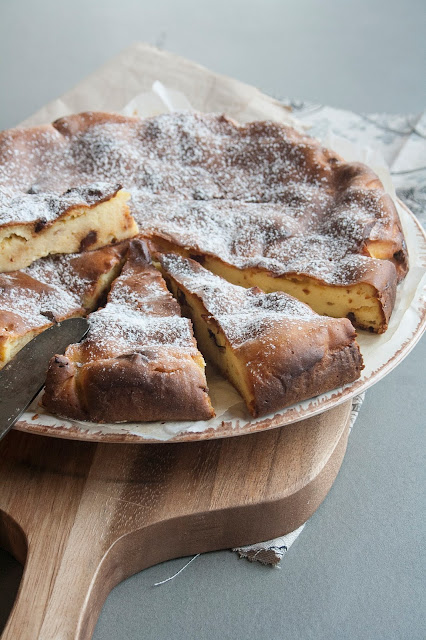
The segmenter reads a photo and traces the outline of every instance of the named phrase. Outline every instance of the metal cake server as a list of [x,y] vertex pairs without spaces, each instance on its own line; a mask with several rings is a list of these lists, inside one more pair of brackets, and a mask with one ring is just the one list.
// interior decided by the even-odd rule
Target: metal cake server
[[16,355],[0,372],[0,439],[5,436],[43,387],[50,358],[56,354],[62,354],[69,344],[80,341],[86,334],[88,330],[88,321],[84,318],[73,318],[54,325],[35,337],[19,351]]

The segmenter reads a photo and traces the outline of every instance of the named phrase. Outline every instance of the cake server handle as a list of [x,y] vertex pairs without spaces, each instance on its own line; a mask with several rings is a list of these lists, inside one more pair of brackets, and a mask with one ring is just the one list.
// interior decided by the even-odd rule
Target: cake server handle
[[35,337],[20,350],[16,355],[0,372],[0,440],[6,435],[43,387],[49,362],[52,356],[58,353],[62,354],[70,343],[79,342],[86,334],[88,330],[88,321],[84,318],[72,318],[53,325]]

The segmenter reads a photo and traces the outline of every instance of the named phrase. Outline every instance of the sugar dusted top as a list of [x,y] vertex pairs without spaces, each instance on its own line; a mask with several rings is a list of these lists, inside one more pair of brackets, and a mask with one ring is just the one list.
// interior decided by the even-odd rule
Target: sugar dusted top
[[346,163],[334,153],[321,147],[320,143],[289,128],[273,122],[257,122],[239,125],[225,116],[180,112],[143,120],[116,115],[90,112],[64,118],[44,127],[11,130],[0,133],[0,225],[52,220],[74,203],[89,203],[121,185],[132,193],[132,211],[144,235],[166,237],[175,243],[211,253],[239,268],[262,267],[277,273],[298,273],[312,275],[327,282],[346,284],[357,280],[377,262],[369,253],[369,246],[377,240],[388,242],[402,273],[406,268],[406,251],[394,205],[375,174],[363,165]]
[[[59,274],[54,269],[54,261],[38,260],[31,267],[24,270],[0,274],[0,314],[1,326],[0,335],[4,336],[13,335],[14,331],[22,332],[46,325],[53,321],[59,321],[75,314],[83,315],[82,300],[76,293],[67,289]],[[70,279],[74,277],[78,283],[79,278],[77,273],[71,268],[70,261],[73,256],[68,255],[63,257],[62,261],[67,264],[63,265]],[[83,297],[84,282],[80,282]]]

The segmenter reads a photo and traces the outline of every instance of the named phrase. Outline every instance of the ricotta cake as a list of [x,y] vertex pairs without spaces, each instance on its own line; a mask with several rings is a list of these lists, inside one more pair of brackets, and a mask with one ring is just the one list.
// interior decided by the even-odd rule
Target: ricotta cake
[[[407,250],[396,208],[377,176],[363,164],[348,163],[314,139],[286,126],[272,122],[253,122],[242,125],[223,115],[177,112],[146,119],[133,118],[110,113],[88,112],[59,119],[50,125],[0,132],[0,367],[31,338],[55,321],[95,310],[113,281],[106,307],[91,314],[89,337],[51,362],[44,402],[50,410],[72,418],[99,421],[207,419],[213,415],[206,384],[203,359],[197,348],[189,320],[180,316],[179,308],[139,242],[134,240],[122,274],[124,256],[119,243],[138,234],[153,251],[175,255],[162,266],[188,314],[191,309],[201,347],[243,394],[253,415],[262,415],[356,379],[363,365],[352,326],[378,333],[386,331],[395,301],[396,289],[408,270]],[[69,275],[86,269],[98,249],[111,256],[82,283]],[[199,278],[216,291],[212,309],[194,282]],[[193,274],[194,280],[177,283],[183,272]],[[231,317],[242,322],[239,334]]]
[[233,384],[243,397],[251,414],[257,418],[358,379],[363,365],[354,328],[349,320],[321,317],[305,304],[282,292],[266,294],[257,287],[248,289],[234,285],[213,274],[194,261],[175,254],[157,255],[166,282],[181,305],[184,313],[192,319],[199,347],[205,357],[214,363],[222,374]]
[[58,355],[51,359],[47,375],[43,404],[49,411],[74,419],[101,422],[175,420],[205,420],[215,416],[210,402],[204,370],[205,364],[194,338],[190,320],[181,317],[179,305],[169,292],[158,270],[151,265],[143,243],[134,239],[130,245],[130,252],[121,274],[113,283],[106,306],[89,316],[89,331],[82,343],[68,346],[64,356]]

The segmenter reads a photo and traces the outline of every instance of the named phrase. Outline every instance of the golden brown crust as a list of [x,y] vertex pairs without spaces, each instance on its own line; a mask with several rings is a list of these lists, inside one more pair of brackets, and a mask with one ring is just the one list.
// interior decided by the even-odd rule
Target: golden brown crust
[[205,378],[202,371],[187,354],[151,350],[147,349],[138,353],[124,354],[113,359],[93,361],[87,364],[79,372],[76,363],[65,356],[56,356],[50,363],[47,377],[43,404],[49,411],[73,419],[100,422],[132,422],[167,420],[208,420],[214,415],[207,395],[208,391]]
[[88,335],[82,343],[68,347],[64,356],[53,357],[49,366],[43,403],[48,410],[70,418],[100,422],[208,419],[214,415],[209,398],[202,357],[197,349],[190,322],[180,316],[179,306],[170,294],[158,271],[146,261],[146,249],[139,240],[130,242],[130,252],[121,276],[115,280],[105,308],[89,316],[90,326]]
[[303,339],[297,326],[286,326],[284,342],[282,330],[278,331],[275,336],[268,336],[268,342],[277,346],[268,356],[267,361],[262,362],[263,350],[261,344],[247,343],[238,350],[238,355],[247,365],[247,376],[251,381],[254,398],[251,412],[256,417],[270,413],[354,381],[359,378],[363,366],[362,357],[355,339],[356,334],[349,320],[343,319],[332,319],[325,325],[307,327],[303,324]]
[[[56,222],[68,216],[80,208],[90,209],[115,197],[121,189],[120,185],[98,184],[92,186],[71,188],[60,194],[22,194],[22,200],[17,199],[10,201],[11,215],[16,217],[7,218],[1,223],[0,228],[29,226],[35,236],[45,230]],[[22,206],[22,220],[16,215],[16,205]],[[37,200],[33,199],[31,203],[30,196],[37,196]],[[25,211],[27,204],[30,211]],[[30,220],[24,218],[31,216]]]
[[[379,320],[369,323],[348,312],[358,326],[384,332],[393,308],[397,282],[404,277],[408,267],[406,247],[395,207],[376,175],[364,165],[344,162],[337,154],[322,147],[320,143],[288,127],[273,122],[257,122],[241,125],[224,116],[176,113],[145,120],[112,114],[90,112],[63,118],[48,126],[7,131],[0,134],[0,234],[27,228],[35,238],[80,207],[90,210],[118,196],[118,184],[132,192],[132,210],[140,225],[142,234],[164,249],[171,248],[228,269],[227,274],[268,275],[271,279],[306,280],[333,291],[340,287],[368,286],[377,305]],[[135,346],[128,335],[119,349],[112,325],[120,323],[103,309],[95,332],[80,346],[69,347],[67,359],[53,363],[46,401],[76,416],[96,416],[90,419],[154,419],[152,415],[172,416],[211,415],[203,372],[194,363],[198,356],[195,342],[188,337],[188,324],[177,322],[171,341],[167,320],[161,345],[149,327],[149,343]],[[327,337],[319,330],[320,343],[307,354],[324,352],[318,362],[308,358],[305,372],[298,373],[300,361],[293,360],[289,348],[280,360],[295,366],[291,373],[274,365],[264,380],[258,379],[257,389],[264,389],[253,412],[271,410],[279,389],[285,387],[287,399],[317,392],[333,380],[333,371],[340,368],[341,384],[360,372],[361,362],[353,336],[346,344],[341,336],[335,350],[328,324]],[[177,315],[176,302],[164,297],[152,304],[145,299],[149,287],[159,285],[135,244],[126,269],[126,285],[134,313],[170,319]],[[79,298],[72,281],[65,286],[70,296],[77,296],[79,304],[47,311],[54,319],[65,313],[84,313],[94,295],[90,289],[86,298]],[[79,238],[81,251],[92,248],[97,240],[96,230],[89,226]],[[4,309],[5,323],[23,331],[22,317],[14,318],[15,309]],[[124,296],[122,278],[117,283],[107,308],[122,303],[114,295]],[[130,236],[130,213],[122,202],[123,232]],[[179,386],[187,394],[186,409],[176,398]],[[122,390],[111,401],[107,391],[113,383]],[[195,410],[189,399],[189,388],[197,388]],[[240,355],[256,360],[246,343]],[[174,399],[170,406],[159,407],[165,398]],[[162,395],[163,386],[170,385],[170,395]],[[166,361],[171,363],[172,371],[163,370]],[[133,397],[139,409],[129,409]],[[37,326],[47,325],[43,316]],[[294,385],[288,386],[289,375]]]
[[[66,286],[68,290],[81,297],[82,303],[87,312],[92,311],[100,304],[99,295],[97,288],[97,284],[100,276],[109,274],[115,270],[114,275],[117,276],[128,252],[129,242],[124,241],[113,245],[107,246],[97,250],[63,256],[56,255],[44,260],[45,264],[51,264],[54,269],[58,272],[58,266],[62,263],[69,264],[69,271],[67,268],[66,282]],[[29,273],[33,271],[33,264],[28,269]],[[84,289],[82,290],[80,282],[84,282]],[[108,285],[106,293],[108,293],[109,287]]]

